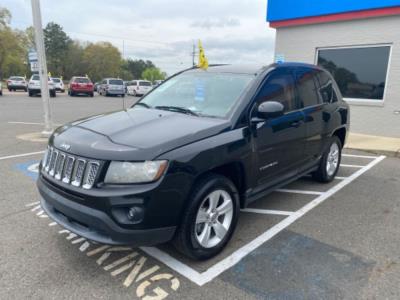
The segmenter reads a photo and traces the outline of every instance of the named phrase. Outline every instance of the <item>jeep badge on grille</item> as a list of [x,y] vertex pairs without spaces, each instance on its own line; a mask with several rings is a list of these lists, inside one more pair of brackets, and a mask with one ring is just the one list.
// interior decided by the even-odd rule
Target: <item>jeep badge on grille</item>
[[71,146],[69,144],[63,143],[60,145],[60,148],[64,149],[66,151],[70,150]]

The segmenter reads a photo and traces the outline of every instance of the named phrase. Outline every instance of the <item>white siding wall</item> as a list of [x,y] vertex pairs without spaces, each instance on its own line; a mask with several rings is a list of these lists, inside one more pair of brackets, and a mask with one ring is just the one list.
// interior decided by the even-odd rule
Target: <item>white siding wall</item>
[[387,136],[400,137],[400,114],[395,114],[395,111],[400,111],[400,16],[392,16],[390,17],[384,17],[350,21],[333,23],[319,24],[280,28],[277,29],[275,51],[276,54],[284,54],[286,61],[297,61],[311,63],[315,63],[316,48],[324,47],[347,46],[357,45],[380,44],[391,44],[392,48],[391,61],[389,67],[389,77],[386,83],[386,92],[383,106],[351,105],[351,131],[359,133]]

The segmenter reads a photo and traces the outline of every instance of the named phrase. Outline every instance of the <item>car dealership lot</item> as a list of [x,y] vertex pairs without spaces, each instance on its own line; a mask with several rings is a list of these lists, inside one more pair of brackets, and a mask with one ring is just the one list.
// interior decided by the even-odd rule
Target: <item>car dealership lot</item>
[[[193,262],[181,256],[169,245],[136,249],[124,247],[109,247],[89,242],[63,229],[51,221],[38,205],[39,197],[34,184],[37,163],[46,143],[20,138],[26,134],[42,130],[41,98],[29,98],[23,92],[7,94],[0,99],[0,129],[1,135],[0,156],[0,185],[2,192],[0,196],[0,249],[1,253],[0,274],[1,281],[0,298],[76,298],[97,298],[188,299],[257,299],[261,298],[276,299],[398,298],[400,281],[399,232],[400,160],[361,152],[345,151],[338,179],[329,184],[316,183],[305,177],[256,202],[246,211],[242,212],[237,230],[227,248],[219,256],[204,262]],[[54,123],[61,123],[89,115],[120,109],[122,105],[122,98],[88,97],[69,97],[59,94],[52,101]],[[126,97],[127,104],[135,101],[134,97]]]

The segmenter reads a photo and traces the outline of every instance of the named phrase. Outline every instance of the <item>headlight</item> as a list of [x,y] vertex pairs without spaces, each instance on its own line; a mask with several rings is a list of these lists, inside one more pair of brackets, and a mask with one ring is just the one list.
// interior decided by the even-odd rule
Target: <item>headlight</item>
[[134,183],[143,183],[155,181],[159,179],[163,174],[167,166],[167,161],[163,160],[157,161],[147,161],[138,163],[134,162],[111,162],[105,177],[105,183],[119,184]]

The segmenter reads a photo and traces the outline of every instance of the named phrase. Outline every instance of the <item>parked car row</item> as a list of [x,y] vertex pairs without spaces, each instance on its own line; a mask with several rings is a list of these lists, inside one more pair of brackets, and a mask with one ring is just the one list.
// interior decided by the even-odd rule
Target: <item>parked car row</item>
[[[151,81],[143,80],[124,81],[118,78],[106,78],[99,82],[93,84],[90,78],[81,76],[73,76],[69,82],[67,90],[69,96],[84,95],[93,97],[95,91],[104,96],[119,96],[124,97],[126,94],[134,96],[142,96],[148,93],[154,87],[162,83],[162,80],[158,80],[154,81],[154,85]],[[7,81],[7,88],[10,92],[20,90],[27,92],[30,97],[40,94],[41,91],[40,78],[39,74],[33,74],[28,82],[23,76],[11,76]],[[56,92],[60,92],[64,93],[66,89],[62,79],[58,77],[48,77],[48,85],[51,98],[56,96]],[[2,93],[0,87],[0,96]]]

